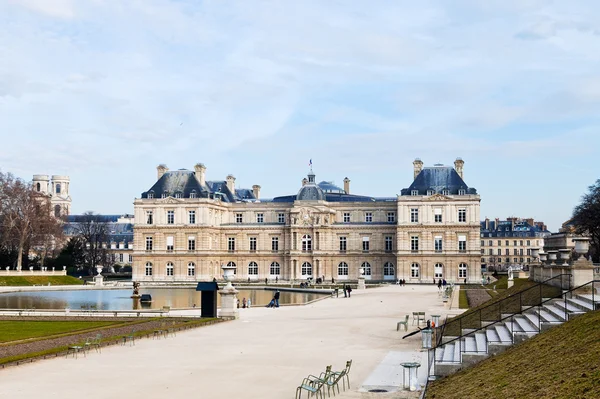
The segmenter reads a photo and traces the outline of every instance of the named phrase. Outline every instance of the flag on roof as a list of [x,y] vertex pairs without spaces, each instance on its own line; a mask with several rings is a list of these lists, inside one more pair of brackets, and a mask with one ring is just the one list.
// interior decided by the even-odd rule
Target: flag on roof
[[309,166],[312,166],[312,159],[310,159],[309,162]]

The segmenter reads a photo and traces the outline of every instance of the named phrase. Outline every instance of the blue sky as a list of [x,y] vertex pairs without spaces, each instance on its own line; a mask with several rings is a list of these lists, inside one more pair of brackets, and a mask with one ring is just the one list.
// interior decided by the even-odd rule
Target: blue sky
[[206,164],[208,180],[221,180],[233,173],[240,188],[260,184],[263,198],[297,192],[311,157],[318,180],[331,180],[339,184],[348,175],[353,193],[392,197],[412,182],[412,159],[420,157],[427,167],[436,163],[451,164],[457,156],[465,160],[465,181],[482,195],[481,217],[523,216],[542,220],[557,231],[588,186],[600,177],[597,156],[600,142],[600,5],[593,1],[490,0],[486,1],[332,1],[65,0],[5,0],[0,2],[0,169],[28,179],[35,173],[71,175],[72,212],[132,213],[132,201],[155,182],[157,165],[164,162],[170,169],[192,168],[197,161]]

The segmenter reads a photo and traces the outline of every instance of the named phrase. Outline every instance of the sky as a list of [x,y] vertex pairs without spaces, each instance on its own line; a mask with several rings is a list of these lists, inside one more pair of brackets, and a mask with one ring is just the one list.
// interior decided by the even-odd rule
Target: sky
[[89,211],[108,214],[133,213],[133,201],[156,182],[156,165],[165,164],[171,169],[191,169],[199,161],[207,166],[207,180],[223,180],[232,173],[242,189],[259,183],[263,198],[297,193],[311,158],[317,181],[328,180],[342,186],[344,177],[351,178],[351,193],[390,197],[412,184],[414,159],[419,157],[427,167],[439,163],[451,165],[458,156],[465,160],[464,181],[481,195],[481,218],[532,217],[546,222],[553,232],[566,220],[589,186],[600,177],[597,153],[600,147],[600,8],[598,1],[476,0],[372,1],[137,0],[0,0],[0,170],[29,180],[33,174],[70,175],[73,214]]

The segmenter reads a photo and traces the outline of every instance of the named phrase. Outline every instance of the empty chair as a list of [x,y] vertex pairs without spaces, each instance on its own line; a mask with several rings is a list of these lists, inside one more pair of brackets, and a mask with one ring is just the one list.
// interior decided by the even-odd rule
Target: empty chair
[[[343,383],[343,387],[345,391],[346,387],[346,385],[345,384],[347,380],[348,386],[349,389],[350,387],[349,375],[352,363],[352,359],[346,362],[346,366],[343,370],[335,372],[335,371],[331,373],[331,377],[335,379],[336,378],[338,378],[341,374],[341,378],[337,380],[341,379]],[[339,385],[338,387],[338,392],[339,390]]]
[[408,325],[409,315],[407,314],[404,321],[399,321],[397,324],[397,331],[399,331],[401,325],[405,326],[404,327],[404,330],[407,331],[408,329]]

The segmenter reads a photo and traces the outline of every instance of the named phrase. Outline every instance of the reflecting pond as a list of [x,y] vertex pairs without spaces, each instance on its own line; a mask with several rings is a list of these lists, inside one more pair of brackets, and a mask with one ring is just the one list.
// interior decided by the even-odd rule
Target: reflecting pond
[[[79,309],[93,305],[98,309],[111,310],[126,310],[147,308],[152,309],[158,309],[167,306],[174,308],[200,307],[202,293],[195,291],[195,288],[144,288],[140,290],[140,294],[151,294],[153,301],[149,304],[140,304],[139,300],[130,298],[132,289],[106,290],[83,290],[6,293],[0,294],[0,308],[9,309],[26,309],[30,308],[43,309]],[[256,290],[239,290],[238,296],[241,307],[242,298],[251,299],[252,306],[266,306],[273,297],[274,291],[258,289]],[[281,291],[280,304],[303,304],[324,296],[323,294]],[[217,295],[218,305],[221,297]]]

